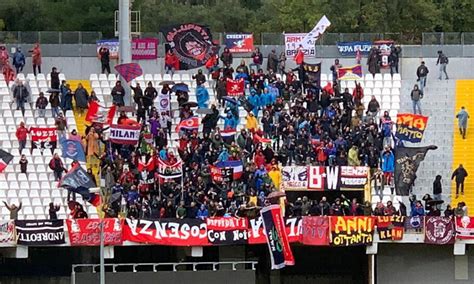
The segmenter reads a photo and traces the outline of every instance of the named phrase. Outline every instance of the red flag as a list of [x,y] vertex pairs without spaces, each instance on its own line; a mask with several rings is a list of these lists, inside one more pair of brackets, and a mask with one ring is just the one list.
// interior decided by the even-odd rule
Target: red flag
[[112,123],[116,111],[116,107],[117,106],[113,105],[109,108],[104,107],[100,105],[96,101],[92,101],[89,103],[89,107],[86,116],[85,120],[89,122],[96,122],[108,125]]
[[127,82],[129,82],[138,77],[142,75],[143,75],[143,71],[139,64],[135,63],[126,63],[124,64],[117,65],[116,64],[115,69]]
[[192,130],[196,129],[196,131],[199,127],[199,121],[198,117],[192,117],[181,121],[177,126],[175,130],[177,131],[175,132],[179,132],[181,128]]
[[240,96],[244,95],[245,83],[243,78],[237,79],[239,80],[234,80],[227,78],[226,87],[227,95],[230,96]]
[[152,158],[151,156],[147,162],[143,162],[142,160],[139,160],[137,169],[141,172],[145,170],[146,170],[149,172],[153,171],[155,168],[155,163],[153,155]]
[[210,170],[210,174],[213,182],[221,183],[223,181],[222,170],[215,166],[211,165],[209,166]]
[[262,143],[270,143],[273,141],[270,139],[261,137],[261,136],[255,133],[254,134],[254,141],[256,141]]
[[0,149],[0,172],[3,172],[9,163],[10,163],[14,156],[10,154],[10,153]]

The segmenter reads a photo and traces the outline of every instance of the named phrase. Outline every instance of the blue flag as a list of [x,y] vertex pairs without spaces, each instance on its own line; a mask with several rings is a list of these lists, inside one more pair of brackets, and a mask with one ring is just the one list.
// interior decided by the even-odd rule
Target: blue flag
[[86,159],[84,151],[82,144],[78,141],[72,140],[63,140],[61,141],[62,149],[62,154],[64,158],[68,158],[73,160],[86,162]]

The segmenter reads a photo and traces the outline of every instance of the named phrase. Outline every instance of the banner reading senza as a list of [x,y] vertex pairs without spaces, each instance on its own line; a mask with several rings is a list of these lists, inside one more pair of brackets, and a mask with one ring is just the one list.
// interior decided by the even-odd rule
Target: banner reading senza
[[425,130],[428,122],[428,117],[420,115],[405,113],[398,113],[397,116],[397,121],[396,125],[397,125],[396,137],[404,141],[408,141],[412,143],[416,143],[421,142]]
[[225,42],[226,48],[228,48],[231,53],[245,53],[252,52],[254,48],[254,43],[253,34],[226,34],[225,37]]
[[350,246],[372,244],[373,240],[373,236],[375,223],[375,217],[352,217],[332,216],[330,220],[331,236],[330,234],[331,240],[330,241],[332,246]]
[[17,243],[21,245],[31,246],[64,244],[65,242],[64,220],[15,220],[15,225],[17,233]]
[[[96,246],[100,245],[100,227],[101,219],[67,219],[67,224],[71,246]],[[122,238],[122,233],[123,221],[118,218],[103,218],[104,230],[104,245],[121,245],[123,241]]]

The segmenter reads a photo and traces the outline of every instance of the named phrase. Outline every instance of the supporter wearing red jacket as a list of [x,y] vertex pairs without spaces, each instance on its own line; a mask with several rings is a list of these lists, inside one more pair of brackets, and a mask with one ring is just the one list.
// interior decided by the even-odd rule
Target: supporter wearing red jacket
[[21,153],[24,148],[25,148],[26,144],[27,137],[30,130],[25,127],[25,123],[23,122],[21,122],[19,127],[16,131],[16,136],[19,142],[19,152]]
[[167,75],[170,72],[172,76],[174,74],[175,70],[179,69],[179,62],[178,58],[171,49],[166,53],[165,58],[165,71]]
[[302,45],[300,45],[297,50],[297,52],[295,56],[294,55],[294,60],[298,66],[302,64],[303,64],[304,60],[304,54]]

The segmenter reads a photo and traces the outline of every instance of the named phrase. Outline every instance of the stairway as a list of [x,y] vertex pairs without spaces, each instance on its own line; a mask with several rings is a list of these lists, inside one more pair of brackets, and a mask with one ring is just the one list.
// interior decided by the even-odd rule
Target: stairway
[[[455,183],[453,182],[451,187],[452,199],[452,206],[454,207],[459,202],[464,201],[469,208],[474,208],[474,177],[473,179],[474,171],[474,148],[471,146],[474,139],[474,135],[470,132],[474,129],[473,115],[474,111],[474,100],[472,99],[474,95],[474,80],[457,80],[456,85],[455,108],[452,115],[453,118],[451,122],[453,131],[453,141],[454,139],[452,154],[453,152],[453,160],[451,169],[454,170],[462,163],[469,175],[466,179],[464,186],[465,196],[459,195],[459,198],[455,199]],[[471,112],[471,119],[468,120],[468,125],[466,139],[462,139],[459,133],[457,120],[453,117],[458,113],[463,105],[470,114]]]
[[[85,120],[86,111],[82,116],[74,109],[74,116],[76,121],[78,134],[84,137],[87,123]],[[72,91],[75,91],[79,83],[82,83],[83,86],[88,92],[90,94],[92,90],[91,85],[89,80],[68,80],[68,82]],[[92,168],[93,173],[96,175],[96,180],[99,181],[99,167],[97,162],[95,163],[91,163],[91,161],[87,160],[87,168]],[[74,104],[74,99],[73,101],[73,106]]]
[[[442,198],[445,202],[445,204],[449,204],[451,199],[451,185],[450,180],[453,161],[453,137],[454,105],[454,100],[455,80],[440,80],[429,78],[426,86],[424,90],[425,94],[421,102],[422,114],[429,117],[428,123],[424,133],[424,137],[421,143],[404,143],[409,147],[418,147],[432,145],[438,146],[438,150],[430,150],[421,164],[417,172],[417,178],[412,192],[420,199],[428,192],[432,196],[433,184],[436,175],[441,175],[443,191]],[[410,95],[416,80],[406,80],[402,82],[401,97],[401,108],[400,113],[413,113],[413,109]],[[444,204],[441,208],[445,208]]]

